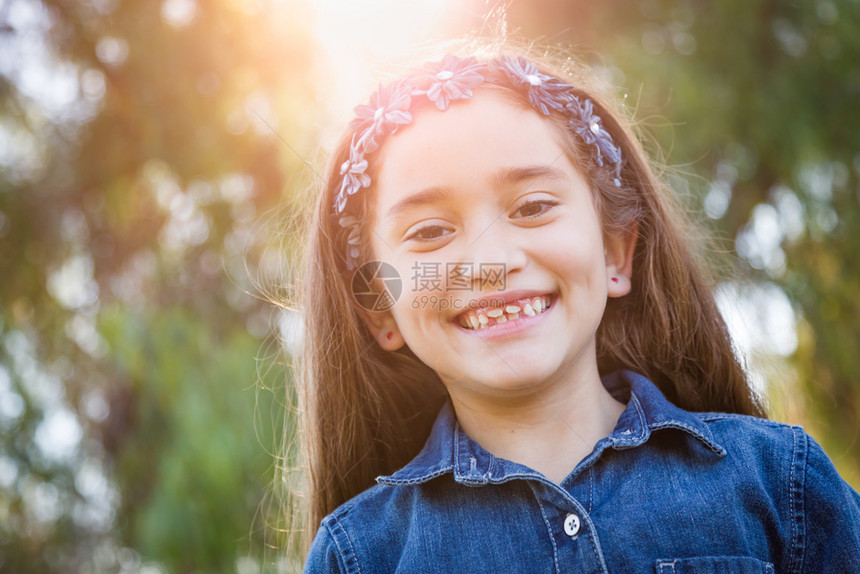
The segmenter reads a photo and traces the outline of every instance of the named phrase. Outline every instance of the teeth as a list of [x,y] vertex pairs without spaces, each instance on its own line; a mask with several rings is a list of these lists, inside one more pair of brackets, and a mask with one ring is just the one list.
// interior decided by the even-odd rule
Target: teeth
[[466,313],[459,318],[460,325],[465,328],[473,330],[483,329],[493,325],[517,319],[522,315],[529,316],[538,315],[549,308],[551,299],[548,295],[524,300],[516,304],[509,304],[504,307],[482,308]]

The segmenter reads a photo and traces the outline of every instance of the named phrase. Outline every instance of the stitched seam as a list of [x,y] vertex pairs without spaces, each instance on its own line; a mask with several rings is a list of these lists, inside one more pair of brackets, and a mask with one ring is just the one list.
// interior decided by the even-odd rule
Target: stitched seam
[[643,409],[639,400],[635,393],[631,392],[631,396],[630,401],[636,410],[638,416],[640,427],[639,435],[621,438],[613,433],[611,446],[614,448],[630,448],[641,445],[645,440],[646,434],[650,432]]
[[789,513],[791,522],[792,534],[792,541],[790,546],[791,558],[789,562],[791,570],[798,571],[796,551],[796,544],[798,532],[798,528],[795,513],[795,494],[794,490],[795,484],[794,478],[797,447],[797,443],[796,436],[793,435],[793,444],[789,475]]
[[641,439],[641,438],[645,437],[646,431],[648,427],[644,412],[638,397],[636,397],[635,393],[631,393],[631,397],[634,401],[634,405],[636,409],[638,414],[641,427],[641,431],[639,436],[637,438]]
[[784,428],[788,429],[793,427],[790,425],[776,421],[756,417],[747,415],[743,415],[732,413],[712,413],[694,413],[697,415],[705,422],[713,422],[723,420],[740,420],[774,428]]
[[425,475],[419,477],[407,479],[387,479],[384,477],[377,477],[377,483],[392,486],[409,485],[413,485],[422,483],[447,473],[453,470],[453,466],[449,466]]
[[581,503],[557,484],[542,476],[524,475],[513,475],[500,483],[519,476],[523,478],[527,478],[546,485],[555,490],[561,493],[563,499],[571,505],[578,514],[587,527],[590,541],[600,566],[602,572],[609,572],[599,543],[597,531],[589,513],[585,509]]
[[560,568],[558,560],[558,552],[551,525],[547,516],[543,505],[533,484],[528,483],[539,505],[542,517],[546,525],[553,551],[553,560],[556,573],[560,573]]
[[805,560],[805,533],[806,529],[805,496],[805,473],[807,462],[807,454],[808,443],[805,432],[800,427],[792,427],[793,431],[794,447],[792,454],[792,466],[790,474],[790,492],[792,499],[792,527],[793,531],[792,550],[793,556],[792,563],[795,571],[802,572]]
[[593,467],[588,467],[589,475],[589,490],[588,509],[589,515],[593,510],[593,502],[594,480],[594,471]]
[[601,572],[608,572],[607,566],[601,549],[597,539],[597,532],[589,513],[585,513],[583,520],[587,520],[590,532],[589,538],[595,554],[598,558],[601,569]]
[[336,516],[331,516],[332,520],[337,526],[339,531],[343,536],[348,544],[349,548],[348,554],[339,542],[331,525],[325,525],[335,544],[348,572],[352,570],[351,565],[354,564],[356,569],[359,574],[361,573],[361,569],[355,549],[350,538],[345,529]]
[[527,479],[534,480],[558,488],[563,491],[558,484],[552,482],[542,476],[534,474],[518,473],[513,473],[493,480],[491,484],[503,484],[516,479]]
[[698,429],[686,423],[678,421],[667,421],[667,422],[652,424],[652,430],[658,430],[668,428],[674,428],[685,431],[701,441],[713,452],[723,457],[727,452],[722,446],[718,444],[710,438],[706,436]]
[[453,462],[454,476],[457,476],[460,468],[459,455],[460,446],[459,435],[459,425],[455,425],[453,436],[453,442],[452,447],[453,451]]

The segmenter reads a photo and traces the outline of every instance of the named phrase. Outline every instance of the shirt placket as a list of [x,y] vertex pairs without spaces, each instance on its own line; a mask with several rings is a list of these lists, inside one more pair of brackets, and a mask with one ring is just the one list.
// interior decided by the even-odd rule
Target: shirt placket
[[532,480],[530,485],[538,503],[553,549],[556,572],[606,573],[607,570],[599,538],[585,504],[557,485],[547,482]]

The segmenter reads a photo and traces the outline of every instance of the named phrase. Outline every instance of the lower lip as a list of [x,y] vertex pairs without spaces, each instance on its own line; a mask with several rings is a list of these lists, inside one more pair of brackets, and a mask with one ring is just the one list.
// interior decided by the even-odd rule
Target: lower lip
[[511,320],[482,329],[467,329],[456,323],[455,326],[460,330],[470,335],[476,336],[486,339],[494,339],[507,337],[518,334],[532,327],[540,322],[548,315],[552,313],[557,304],[557,298],[553,296],[549,308],[539,314],[532,316],[521,315],[516,319]]

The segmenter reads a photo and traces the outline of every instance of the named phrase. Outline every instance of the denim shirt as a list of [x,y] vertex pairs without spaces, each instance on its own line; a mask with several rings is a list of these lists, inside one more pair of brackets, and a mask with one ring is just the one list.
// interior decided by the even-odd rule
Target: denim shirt
[[671,404],[647,378],[624,370],[602,379],[609,392],[627,405],[612,433],[601,440],[559,485],[530,468],[493,456],[461,431],[449,403],[441,410],[423,450],[407,465],[341,506],[323,520],[304,565],[306,572],[380,573],[525,572],[701,573],[806,572],[860,572],[860,496],[840,476],[820,446],[799,427],[743,415],[687,412]]

